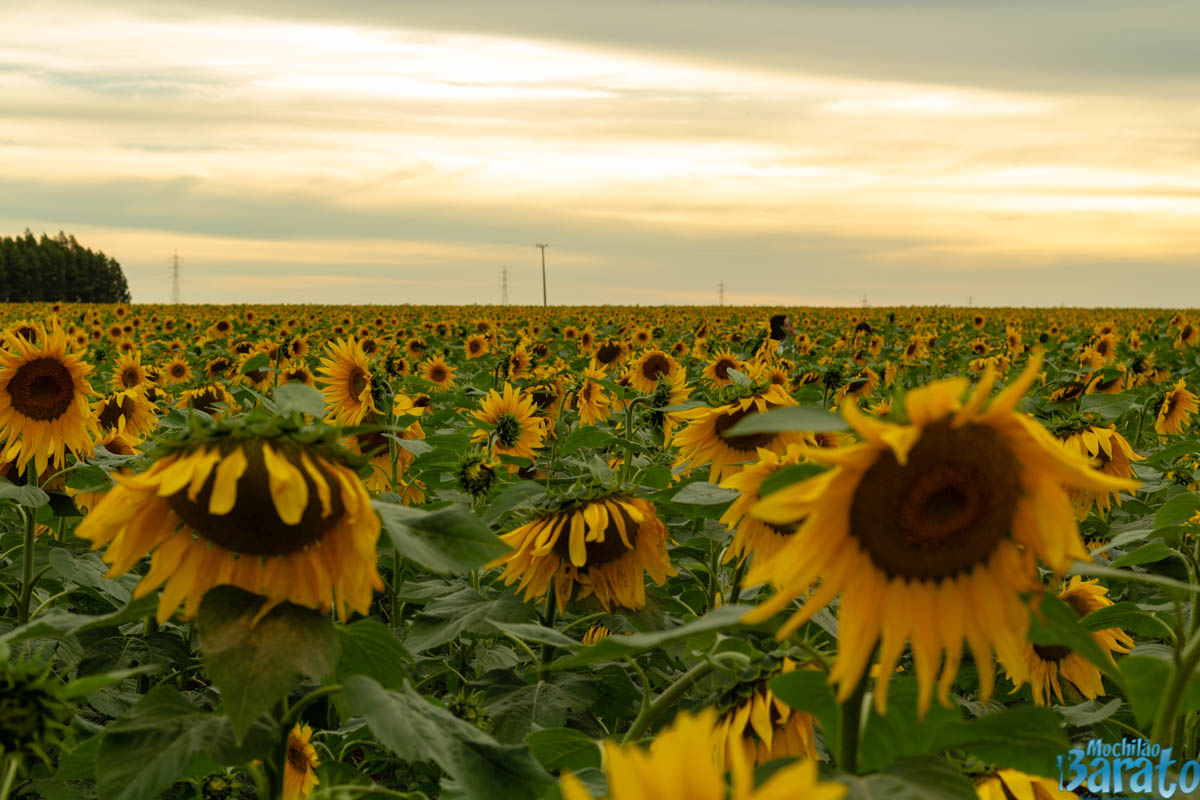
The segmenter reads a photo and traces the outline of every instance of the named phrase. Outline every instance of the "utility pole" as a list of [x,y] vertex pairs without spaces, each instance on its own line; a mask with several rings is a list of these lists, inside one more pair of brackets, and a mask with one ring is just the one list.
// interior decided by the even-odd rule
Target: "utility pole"
[[719,298],[719,305],[723,307],[725,300],[725,285],[723,281],[718,284]]
[[543,284],[543,305],[547,306],[546,278],[545,257],[545,249],[549,244],[535,244],[541,251],[542,280]]
[[869,303],[868,298],[866,294],[865,293],[862,299],[862,306],[864,309],[869,307]]
[[509,271],[506,265],[501,271],[501,305],[509,305]]
[[181,285],[180,258],[177,250],[170,260],[170,271],[169,271],[171,286],[171,303],[177,305],[181,303]]

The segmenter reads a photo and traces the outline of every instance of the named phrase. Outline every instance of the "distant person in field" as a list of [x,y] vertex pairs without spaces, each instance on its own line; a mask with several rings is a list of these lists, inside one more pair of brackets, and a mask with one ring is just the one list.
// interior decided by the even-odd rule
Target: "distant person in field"
[[770,330],[769,335],[769,339],[776,343],[773,351],[777,354],[783,353],[784,344],[790,342],[795,333],[789,317],[785,314],[776,314],[771,317],[769,321]]

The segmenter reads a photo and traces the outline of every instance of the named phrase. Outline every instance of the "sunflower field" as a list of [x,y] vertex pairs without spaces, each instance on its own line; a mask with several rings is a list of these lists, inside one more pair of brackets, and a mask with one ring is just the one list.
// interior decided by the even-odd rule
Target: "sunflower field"
[[[0,800],[479,798],[487,800],[782,800],[786,798],[1063,798],[1101,795],[1184,796],[1200,787],[1200,495],[1200,312],[1114,309],[165,306],[0,305]],[[1097,742],[1126,747],[1124,770],[1090,758]],[[789,315],[786,335],[767,323],[773,313]]]

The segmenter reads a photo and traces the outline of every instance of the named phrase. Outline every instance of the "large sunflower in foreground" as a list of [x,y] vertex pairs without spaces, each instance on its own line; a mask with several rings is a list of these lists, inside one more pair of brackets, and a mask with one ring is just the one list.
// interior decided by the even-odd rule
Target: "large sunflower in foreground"
[[622,494],[609,494],[581,501],[566,501],[551,509],[542,511],[529,522],[500,537],[515,550],[487,566],[505,566],[503,576],[506,586],[520,580],[519,590],[524,590],[526,600],[546,595],[553,579],[557,605],[561,612],[572,598],[581,599],[593,594],[607,611],[615,605],[637,610],[645,605],[645,572],[659,585],[677,572],[671,567],[666,547],[669,535],[648,501]]
[[[731,792],[727,787],[725,776],[716,759],[720,741],[714,709],[706,709],[695,716],[683,711],[667,729],[659,732],[647,751],[636,745],[620,746],[610,741],[605,743],[605,766],[610,800],[727,800],[783,800],[788,797],[809,800],[840,800],[849,790],[841,783],[819,780],[817,763],[810,759],[795,762],[776,771],[758,787],[753,784],[753,766],[735,755],[729,763]],[[594,800],[583,783],[571,773],[564,773],[560,783],[564,800]]]
[[[533,398],[506,383],[502,393],[492,389],[484,399],[478,412],[473,414],[477,419],[492,426],[494,454],[508,455],[536,461],[535,449],[541,449],[545,436],[545,430],[542,422],[536,415],[537,407]],[[483,431],[477,431],[473,438],[477,440],[487,440],[488,434]]]
[[340,339],[328,345],[329,356],[321,360],[321,368],[317,380],[322,386],[321,390],[329,407],[329,417],[338,425],[351,426],[360,424],[366,415],[378,412],[372,397],[372,384],[366,355],[356,338]]
[[108,546],[104,556],[111,578],[126,572],[147,554],[152,554],[150,569],[134,591],[139,598],[164,585],[156,617],[165,622],[183,602],[185,618],[194,615],[205,592],[216,585],[231,585],[269,598],[264,611],[285,601],[347,616],[351,610],[366,614],[374,591],[384,588],[376,569],[375,545],[381,529],[366,492],[334,446],[319,441],[305,444],[290,436],[250,434],[248,426],[218,431],[219,435],[206,439],[201,432],[175,444],[144,473],[133,476],[113,475],[116,485],[77,528],[76,535],[93,543],[93,549]]
[[[1064,703],[1062,681],[1070,682],[1084,698],[1094,699],[1105,694],[1100,670],[1092,662],[1065,646],[1059,645],[1039,645],[1026,642],[1025,657],[1034,702],[1038,705],[1048,705],[1052,693],[1059,703]],[[1086,581],[1075,575],[1057,596],[1081,618],[1114,604],[1106,596],[1107,590],[1094,579]],[[1095,631],[1091,635],[1101,649],[1111,660],[1113,652],[1128,653],[1134,645],[1133,639],[1121,629],[1116,627]]]
[[904,399],[909,425],[890,424],[864,416],[851,402],[843,405],[843,415],[863,442],[839,449],[803,449],[812,461],[834,467],[817,477],[782,488],[756,504],[751,513],[777,526],[803,521],[789,543],[770,560],[754,562],[746,583],[771,582],[778,594],[748,614],[747,621],[762,622],[801,597],[806,601],[777,632],[784,638],[841,593],[839,651],[830,676],[843,702],[854,690],[880,640],[876,706],[882,713],[886,708],[888,680],[906,644],[911,640],[919,689],[919,712],[928,709],[936,679],[939,700],[945,705],[961,659],[964,638],[976,662],[982,699],[990,699],[994,686],[994,654],[1018,684],[1029,677],[1023,655],[1030,614],[1020,595],[1041,591],[1037,560],[1060,574],[1076,559],[1089,560],[1065,487],[1101,491],[1133,488],[1138,484],[1093,470],[1086,459],[1067,452],[1034,420],[1013,410],[1040,370],[1041,356],[1038,352],[1024,373],[989,403],[994,373],[987,372],[965,404],[966,378],[947,379],[909,392]]
[[709,482],[719,482],[740,469],[741,464],[755,459],[760,448],[781,454],[789,444],[799,444],[803,438],[801,434],[788,432],[750,434],[726,437],[724,433],[746,417],[775,408],[796,405],[796,401],[780,386],[771,384],[762,392],[713,408],[699,408],[678,414],[689,423],[672,437],[672,442],[679,450],[676,466],[683,466],[690,469],[710,464]]
[[68,354],[66,335],[56,324],[49,333],[39,326],[32,341],[24,336],[8,335],[0,352],[0,433],[3,438],[3,460],[16,462],[20,473],[32,459],[38,474],[43,473],[48,465],[61,466],[67,451],[77,454],[89,452],[96,432],[88,399],[94,393],[86,378],[93,368],[82,360],[82,353]]

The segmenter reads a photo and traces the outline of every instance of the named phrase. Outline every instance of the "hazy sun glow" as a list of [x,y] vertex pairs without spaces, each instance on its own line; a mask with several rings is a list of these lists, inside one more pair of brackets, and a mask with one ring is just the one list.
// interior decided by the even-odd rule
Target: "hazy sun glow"
[[[1195,228],[1200,209],[1200,149],[1185,144],[1200,119],[1196,104],[1130,94],[987,89],[717,63],[713,58],[573,42],[515,38],[498,32],[319,23],[194,11],[171,14],[41,5],[8,12],[0,38],[0,189],[0,233],[65,229],[122,261],[139,302],[166,299],[165,258],[178,248],[187,258],[188,300],[494,302],[500,266],[531,270],[534,241],[550,241],[558,302],[712,302],[716,281],[743,283],[742,301],[853,303],[870,290],[878,302],[959,302],[994,290],[996,302],[1062,302],[1065,298],[1003,292],[1002,271],[1047,270],[1150,259],[1180,276],[1197,250]],[[513,282],[531,303],[541,290],[531,277]],[[818,277],[771,288],[802,269]],[[1115,291],[1096,300],[1119,304]]]

